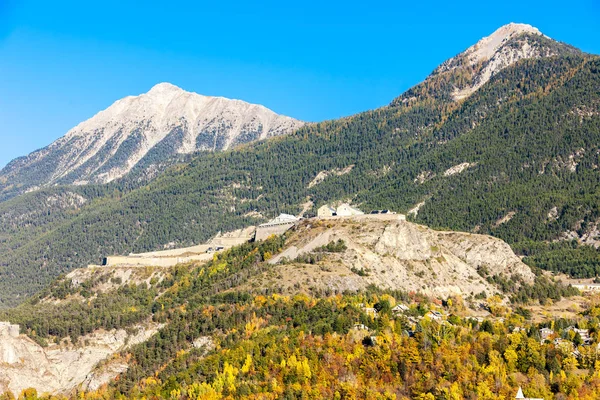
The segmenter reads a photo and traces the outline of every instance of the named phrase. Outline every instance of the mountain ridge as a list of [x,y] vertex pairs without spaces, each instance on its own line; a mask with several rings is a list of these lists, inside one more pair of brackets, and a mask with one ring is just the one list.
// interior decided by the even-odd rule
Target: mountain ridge
[[[570,45],[552,39],[545,35],[538,29],[528,24],[516,23],[510,23],[500,27],[488,36],[484,37],[463,51],[445,61],[432,71],[430,75],[423,82],[416,85],[391,102],[392,107],[415,101],[415,96],[427,98],[433,97],[439,99],[456,102],[464,100],[474,93],[492,78],[496,74],[522,60],[570,55],[579,56],[583,54],[580,50]],[[434,87],[432,93],[431,82]]]
[[[265,221],[279,213],[315,213],[318,206],[337,201],[351,201],[367,212],[383,208],[405,213],[423,202],[415,221],[435,228],[491,234],[508,242],[515,251],[543,268],[587,276],[597,271],[598,250],[591,248],[584,259],[579,248],[561,239],[565,231],[585,235],[598,220],[598,139],[599,93],[598,57],[581,54],[539,36],[525,38],[544,46],[558,46],[558,56],[519,60],[498,73],[468,98],[456,102],[451,96],[462,71],[439,74],[408,90],[389,106],[337,120],[308,124],[292,134],[220,152],[198,156],[169,170],[139,188],[118,180],[109,184],[47,188],[0,204],[0,304],[11,306],[39,289],[59,274],[90,263],[98,263],[104,255],[157,250],[171,243],[182,248],[205,240],[222,230],[233,230]],[[569,263],[557,263],[568,245]],[[535,261],[541,253],[554,259]],[[555,216],[550,221],[547,214],[555,208]],[[555,239],[558,249],[548,248]]]
[[221,97],[204,96],[193,92],[188,92],[169,83],[159,83],[144,94],[122,98],[89,119],[80,123],[47,147],[12,161],[0,172],[0,181],[4,190],[21,185],[20,191],[56,184],[72,184],[107,183],[124,176],[147,157],[152,159],[145,164],[162,162],[171,156],[202,151],[215,151],[224,150],[236,145],[288,133],[302,126],[303,122],[277,114],[263,106]]

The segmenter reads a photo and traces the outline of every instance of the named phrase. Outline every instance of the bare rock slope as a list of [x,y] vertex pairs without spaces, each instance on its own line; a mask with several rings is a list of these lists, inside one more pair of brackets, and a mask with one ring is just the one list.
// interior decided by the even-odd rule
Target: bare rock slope
[[100,330],[81,338],[77,346],[69,344],[58,344],[42,347],[25,335],[18,335],[18,327],[0,322],[0,394],[9,391],[18,394],[25,388],[35,388],[40,393],[66,393],[84,383],[85,387],[95,388],[115,377],[119,373],[127,369],[127,363],[116,359],[106,364],[96,372],[97,364],[129,346],[148,340],[161,326],[154,324],[134,327],[131,336],[124,329],[108,331]]
[[[426,88],[430,95],[450,101],[459,101],[469,97],[494,77],[505,69],[523,60],[545,58],[549,57],[582,54],[581,51],[571,46],[554,40],[546,36],[536,28],[528,24],[516,23],[510,23],[499,28],[488,36],[481,39],[475,44],[438,66],[428,77],[423,84],[418,85],[393,101],[391,105],[396,105],[413,102],[420,93],[415,88]],[[439,92],[439,88],[443,88],[441,97]]]
[[24,189],[60,183],[67,184],[105,183],[124,176],[137,166],[152,170],[156,165],[177,154],[187,154],[199,151],[213,151],[224,150],[236,145],[289,133],[303,125],[301,121],[277,114],[263,106],[220,97],[211,97],[185,91],[168,83],[162,83],[153,87],[149,92],[136,96],[129,96],[117,101],[108,108],[76,126],[64,136],[48,146],[11,162],[0,173],[0,188],[7,190],[16,185]]
[[[353,217],[324,219],[318,222],[308,221],[298,227],[291,237],[287,248],[271,260],[271,264],[278,264],[278,274],[267,273],[254,279],[249,285],[276,286],[292,290],[301,286],[305,288],[313,287],[338,291],[363,289],[372,284],[383,288],[400,289],[438,296],[460,295],[467,296],[485,291],[488,295],[499,292],[496,287],[487,282],[480,272],[485,271],[490,275],[500,275],[507,278],[517,274],[524,282],[531,283],[534,279],[534,275],[528,266],[524,264],[502,240],[488,236],[466,233],[437,231],[404,220],[396,215],[366,215]],[[302,260],[304,256],[316,254],[314,249],[342,239],[348,249],[338,253],[327,253],[326,257],[315,264],[295,260]]]

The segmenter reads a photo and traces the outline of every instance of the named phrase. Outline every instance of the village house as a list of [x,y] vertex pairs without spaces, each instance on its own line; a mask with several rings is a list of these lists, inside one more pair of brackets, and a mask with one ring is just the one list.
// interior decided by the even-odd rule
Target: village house
[[591,344],[591,339],[589,331],[589,329],[579,329],[572,326],[571,326],[567,328],[567,331],[572,331],[576,333],[574,334],[579,334],[579,335],[582,340],[582,344],[587,345]]
[[570,352],[574,354],[574,349],[575,351],[574,345],[573,343],[567,340],[560,338],[555,338],[553,342],[555,346],[565,352]]
[[403,304],[399,304],[392,308],[392,313],[395,314],[400,314],[405,312],[409,310],[409,307]]
[[442,315],[440,312],[436,311],[430,311],[425,315],[428,317],[432,320],[434,320],[438,321],[442,319]]
[[541,328],[539,332],[540,332],[540,342],[543,343],[547,340],[553,335],[556,333],[551,329],[549,328]]

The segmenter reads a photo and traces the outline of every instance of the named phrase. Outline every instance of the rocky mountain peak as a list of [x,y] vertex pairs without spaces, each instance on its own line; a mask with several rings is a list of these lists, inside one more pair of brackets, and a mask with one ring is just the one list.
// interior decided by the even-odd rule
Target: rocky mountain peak
[[[432,74],[429,78],[434,78],[442,74],[451,73],[458,70],[462,77],[461,82],[454,82],[454,87],[452,93],[453,100],[460,100],[469,96],[476,91],[500,71],[524,59],[547,57],[569,53],[580,52],[570,46],[555,41],[546,36],[538,29],[530,25],[521,23],[510,23],[499,28],[490,35],[483,38],[463,52],[441,64]],[[463,77],[467,76],[466,83]]]
[[155,85],[149,90],[147,94],[150,95],[155,95],[167,93],[172,93],[183,92],[183,89],[179,88],[179,87],[167,82],[163,82]]
[[552,39],[542,33],[539,29],[528,24],[518,23],[510,23],[500,27],[488,36],[482,38],[462,52],[442,63],[430,74],[424,82],[410,89],[392,101],[391,106],[408,105],[420,99],[435,99],[439,101],[459,101],[469,97],[490,80],[493,76],[525,59],[535,59],[556,56],[582,55],[581,51],[574,47]]
[[510,39],[523,34],[542,35],[542,33],[536,28],[528,24],[510,23],[499,28],[489,36],[483,38],[474,45],[468,48],[463,54],[467,59],[469,65],[474,65],[480,62],[486,61],[492,58],[505,43]]
[[0,186],[27,188],[59,184],[105,183],[124,176],[135,167],[152,168],[178,154],[188,154],[198,151],[219,151],[241,144],[289,133],[302,126],[303,122],[276,113],[263,106],[220,97],[205,96],[184,90],[172,84],[164,82],[154,86],[146,93],[135,96],[128,96],[115,102],[111,106],[73,128],[64,136],[45,148],[11,162],[0,173]]

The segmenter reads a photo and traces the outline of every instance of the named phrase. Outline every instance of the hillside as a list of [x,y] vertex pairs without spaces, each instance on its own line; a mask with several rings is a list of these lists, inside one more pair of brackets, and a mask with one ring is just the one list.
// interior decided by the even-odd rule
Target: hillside
[[[309,214],[324,203],[348,199],[366,211],[385,208],[406,213],[412,209],[411,219],[432,227],[489,234],[506,240],[519,255],[527,255],[526,262],[543,268],[567,272],[577,276],[594,276],[600,270],[600,257],[596,249],[599,214],[600,60],[526,29],[522,32],[512,27],[487,56],[475,64],[450,62],[387,106],[347,118],[304,126],[293,134],[215,154],[203,155],[173,168],[139,188],[118,180],[107,185],[49,188],[0,203],[0,305],[12,305],[43,287],[60,273],[91,263],[99,263],[103,256],[160,249],[172,242],[181,247],[201,243],[219,231],[229,231],[261,222],[281,212],[298,213],[308,206]],[[477,90],[460,100],[452,96],[456,89],[483,82],[477,77],[491,59],[503,59]],[[62,199],[78,198],[77,203],[48,201],[57,196]],[[508,51],[526,47],[537,51]]]
[[147,93],[137,96],[129,96],[118,101],[88,120],[81,123],[52,144],[29,155],[12,161],[0,173],[0,199],[41,187],[58,184],[71,184],[106,183],[125,176],[133,170],[139,175],[155,175],[171,163],[173,157],[201,151],[221,151],[241,144],[289,133],[303,125],[300,121],[277,114],[262,106],[225,98],[205,96],[185,91],[169,83],[162,83],[155,86]]
[[454,296],[469,297],[478,295],[485,297],[497,294],[504,295],[500,289],[486,279],[493,276],[512,281],[518,290],[519,283],[532,285],[536,277],[531,271],[510,249],[506,243],[492,237],[458,232],[439,232],[408,222],[396,215],[368,215],[320,220],[307,220],[288,236],[284,250],[269,260],[270,264],[277,265],[276,274],[269,271],[251,278],[244,289],[250,292],[254,288],[267,286],[278,292],[293,294],[299,290],[310,292],[318,291],[339,293],[366,289],[371,286],[387,289],[422,293],[429,296],[444,298]]
[[[185,373],[187,363],[177,364],[182,354],[199,360],[208,354],[215,357],[220,349],[234,347],[266,325],[294,327],[316,335],[332,332],[350,335],[355,324],[366,324],[373,330],[386,331],[391,318],[390,303],[385,310],[376,304],[382,319],[372,318],[362,302],[376,303],[392,297],[412,304],[404,316],[396,315],[398,333],[420,320],[430,310],[451,311],[450,305],[443,308],[429,304],[430,300],[454,302],[461,316],[493,317],[508,312],[509,296],[516,307],[536,302],[536,298],[558,300],[564,295],[573,295],[575,291],[536,275],[513,254],[505,243],[495,238],[457,232],[436,232],[401,219],[397,215],[305,220],[282,237],[274,236],[265,241],[244,244],[215,255],[211,262],[181,264],[175,267],[127,266],[93,267],[73,271],[15,309],[0,312],[0,320],[20,324],[21,335],[8,325],[0,323],[0,393],[7,390],[18,393],[31,386],[39,392],[75,394],[74,389],[95,390],[110,382],[113,389],[126,394],[152,374],[162,380],[168,375]],[[336,306],[330,295],[342,299],[343,292],[345,306]]]

